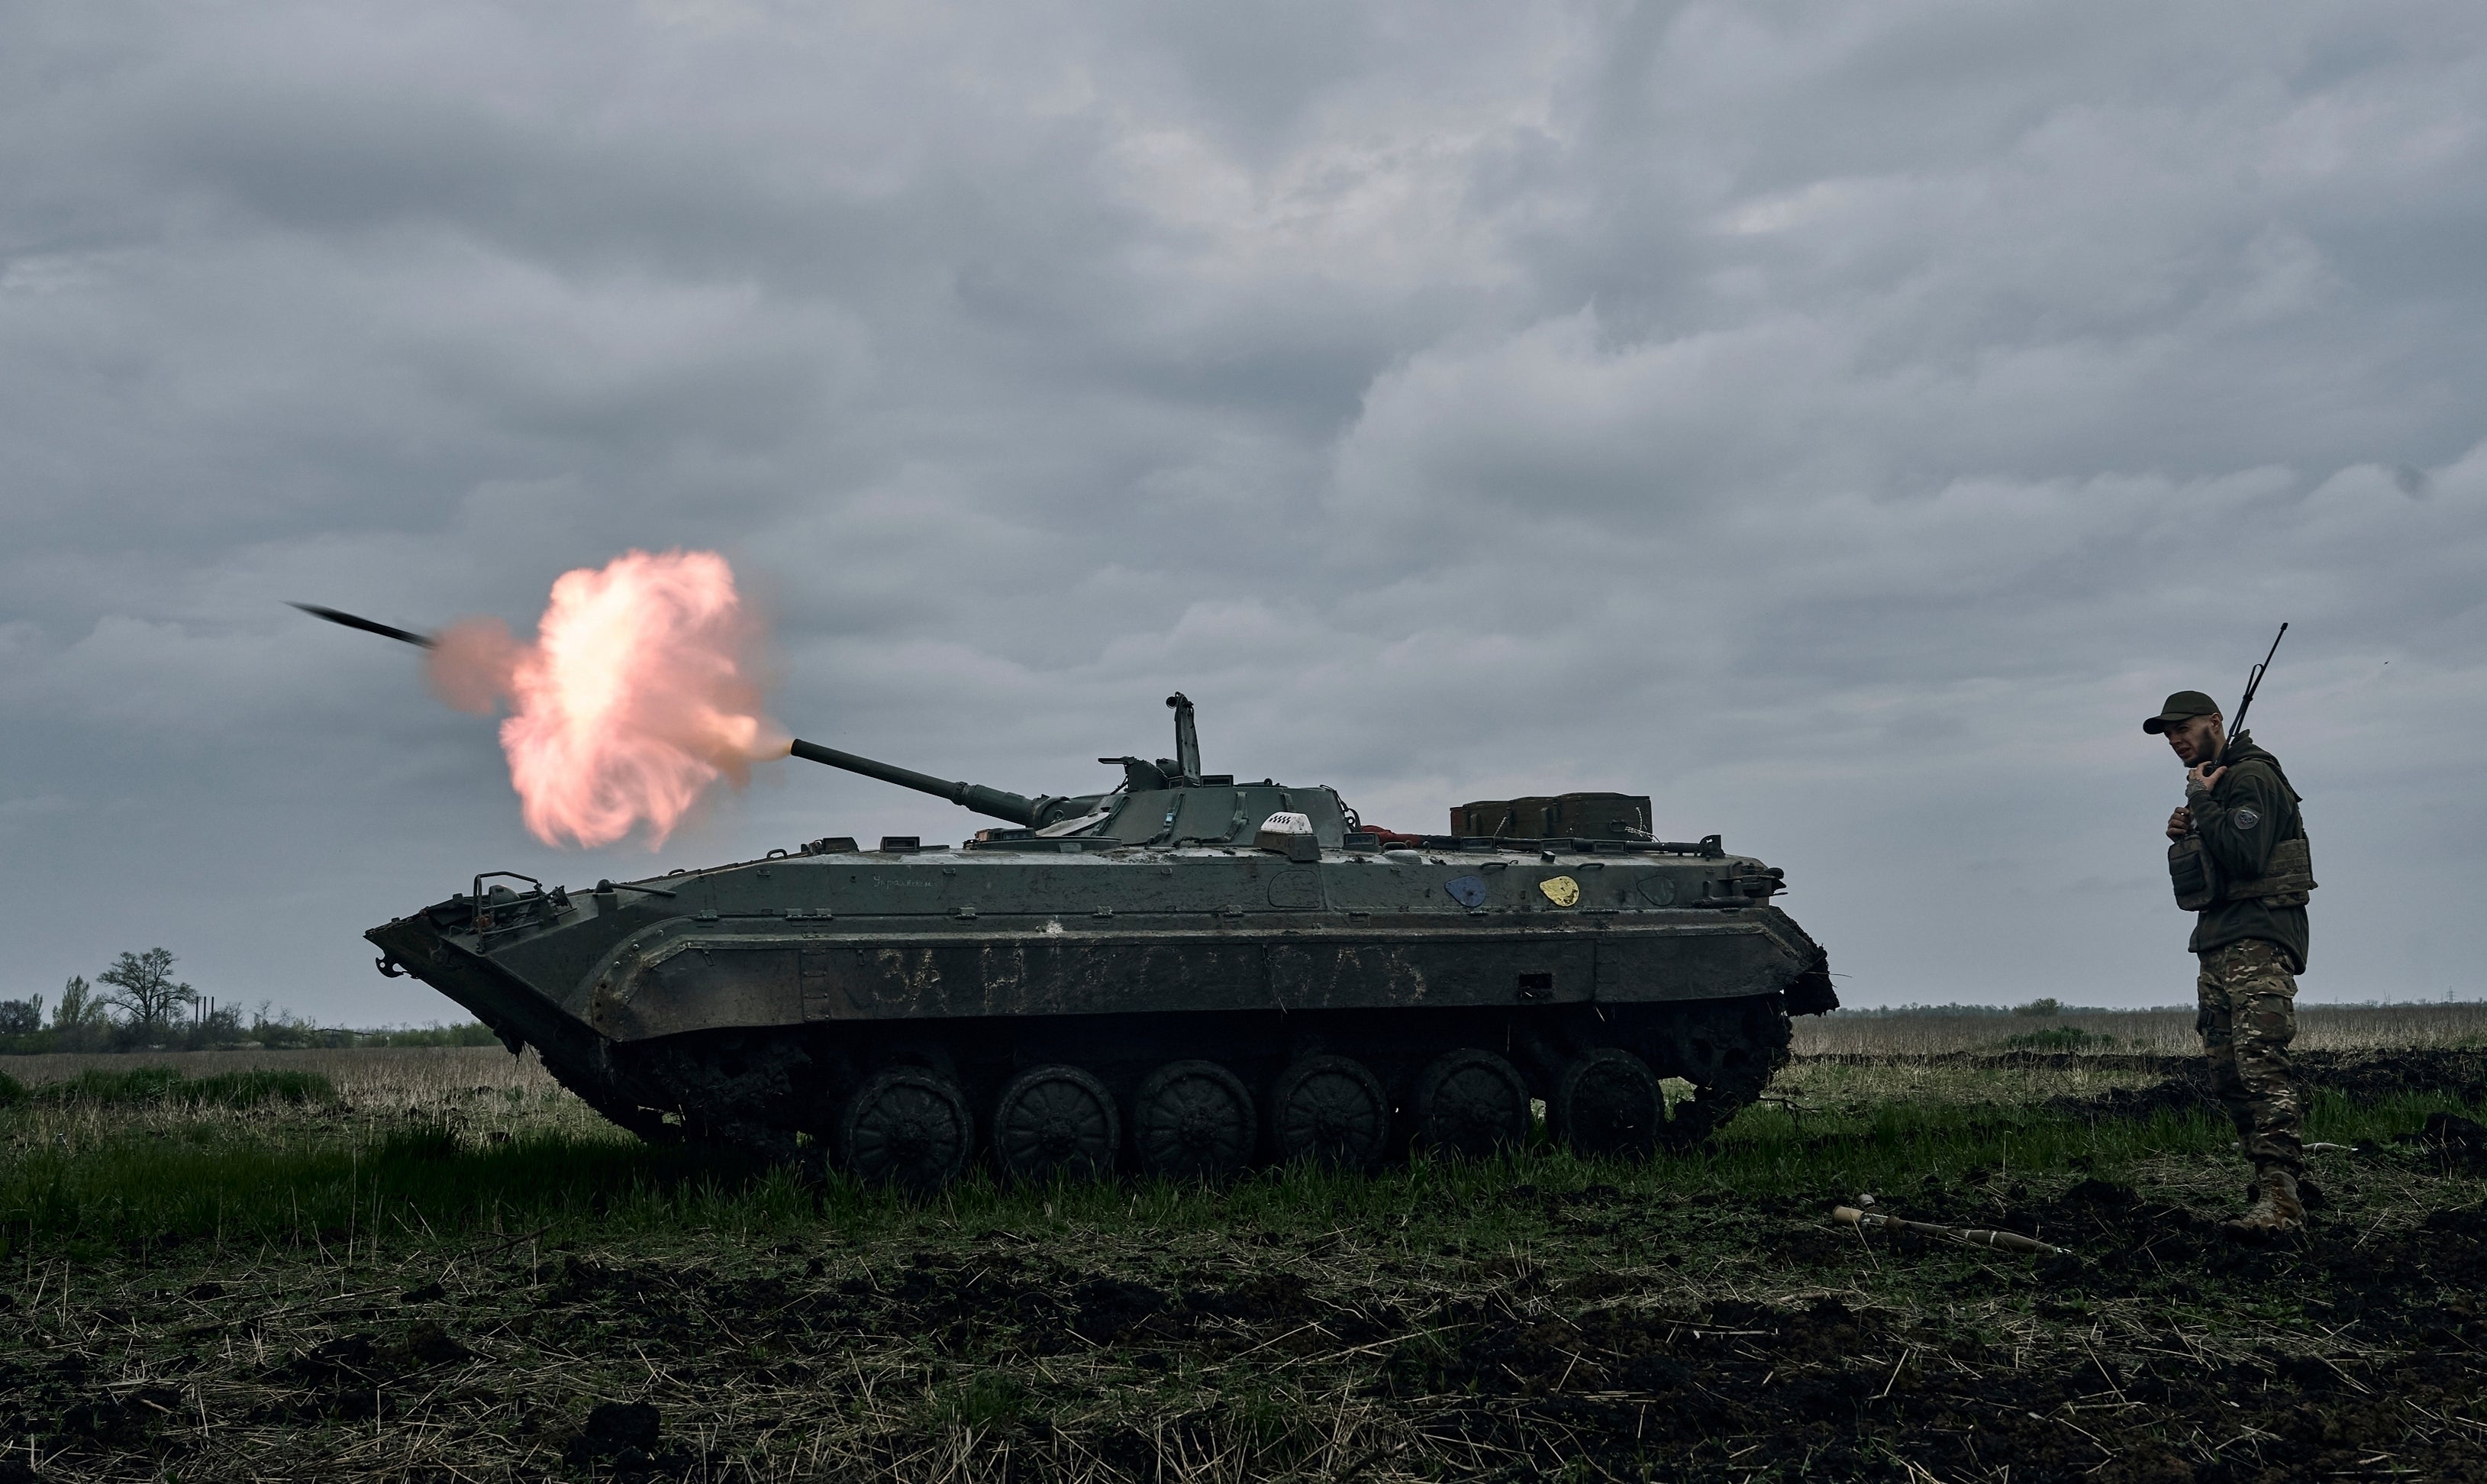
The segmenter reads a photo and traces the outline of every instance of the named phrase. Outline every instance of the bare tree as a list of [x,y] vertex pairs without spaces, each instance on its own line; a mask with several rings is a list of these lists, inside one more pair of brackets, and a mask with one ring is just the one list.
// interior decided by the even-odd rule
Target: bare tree
[[196,1001],[197,994],[187,983],[177,983],[170,973],[176,958],[160,945],[140,954],[123,952],[114,966],[97,976],[98,985],[112,985],[119,993],[102,996],[102,1002],[124,1011],[129,1026],[143,1043],[170,1032],[181,1008]]

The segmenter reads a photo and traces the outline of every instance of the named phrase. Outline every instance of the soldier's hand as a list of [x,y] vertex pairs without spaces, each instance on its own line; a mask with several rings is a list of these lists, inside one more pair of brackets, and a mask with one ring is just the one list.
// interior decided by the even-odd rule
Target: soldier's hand
[[2194,826],[2190,808],[2180,807],[2171,812],[2166,826],[2166,834],[2171,841],[2184,839],[2191,834]]
[[2206,793],[2214,789],[2226,770],[2224,767],[2215,767],[2205,762],[2187,770],[2186,785],[2189,793]]

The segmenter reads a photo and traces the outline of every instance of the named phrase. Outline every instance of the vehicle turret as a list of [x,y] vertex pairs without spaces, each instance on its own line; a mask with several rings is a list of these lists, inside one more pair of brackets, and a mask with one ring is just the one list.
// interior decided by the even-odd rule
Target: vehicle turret
[[[1270,779],[1239,784],[1232,774],[1207,774],[1202,771],[1193,703],[1180,691],[1165,700],[1175,714],[1176,756],[1151,761],[1134,756],[1102,757],[1098,761],[1124,769],[1123,784],[1109,792],[1084,796],[1023,796],[963,781],[952,781],[802,740],[792,742],[791,755],[937,797],[1046,838],[1100,838],[1132,845],[1190,845],[1249,842],[1272,814],[1301,814],[1310,822],[1312,835],[1324,848],[1341,847],[1356,818],[1330,788],[1281,785]],[[1011,839],[1008,831],[985,831],[980,840]]]

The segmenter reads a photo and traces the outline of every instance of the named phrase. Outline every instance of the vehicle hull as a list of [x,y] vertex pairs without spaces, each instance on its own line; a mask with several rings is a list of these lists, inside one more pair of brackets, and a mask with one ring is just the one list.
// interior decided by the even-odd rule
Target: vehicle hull
[[1823,950],[1767,898],[1777,879],[1747,857],[1662,854],[1575,841],[1578,848],[1354,851],[969,849],[789,855],[600,890],[459,897],[371,931],[386,967],[421,978],[468,1009],[514,1047],[535,1046],[552,1072],[615,1121],[650,1136],[701,1134],[779,1154],[834,1144],[841,1109],[875,1070],[908,1063],[934,1068],[978,1107],[1018,1070],[1057,1063],[1081,1067],[1127,1100],[1152,1069],[1190,1057],[1216,1061],[1255,1087],[1308,1054],[1347,1054],[1370,1069],[1403,1114],[1429,1061],[1465,1047],[1505,1055],[1541,1100],[1558,1090],[1565,1068],[1598,1047],[1619,1048],[1725,1102],[1748,1099],[1784,1056],[1787,1016],[1833,1004]]

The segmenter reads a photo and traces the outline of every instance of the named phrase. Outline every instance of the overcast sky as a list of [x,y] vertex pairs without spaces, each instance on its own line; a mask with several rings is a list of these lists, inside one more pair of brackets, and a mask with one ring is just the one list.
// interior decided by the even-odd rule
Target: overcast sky
[[524,834],[490,724],[431,700],[412,651],[305,620],[280,600],[325,602],[415,629],[489,613],[527,632],[555,574],[638,546],[723,551],[771,624],[772,711],[797,736],[1030,794],[1106,787],[1097,755],[1171,750],[1165,692],[1194,696],[1209,768],[1337,786],[1371,821],[1439,831],[1457,801],[1587,787],[1651,793],[1664,835],[1713,833],[1783,868],[1851,1002],[2188,1002],[2192,976],[2159,834],[2180,770],[2137,723],[2180,686],[2230,697],[2282,618],[2294,624],[2252,719],[2303,793],[2318,868],[2309,998],[2477,994],[2487,861],[2487,6],[1914,0],[1656,5],[644,4],[0,4],[0,994],[45,994],[127,948],[166,945],[200,991],[360,1024],[463,1017],[419,983],[377,978],[359,933],[503,867],[573,883],[745,856],[827,832],[961,839],[976,823],[953,806],[800,763],[772,764],[665,844],[557,854]]

